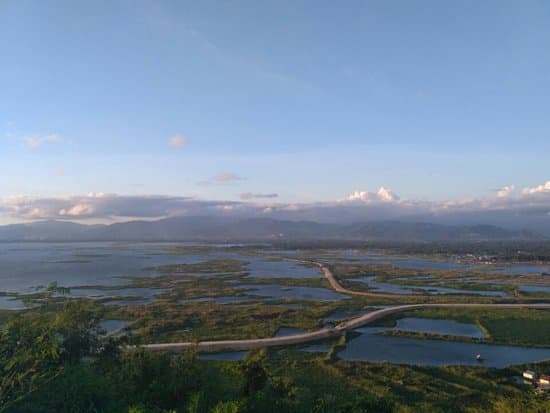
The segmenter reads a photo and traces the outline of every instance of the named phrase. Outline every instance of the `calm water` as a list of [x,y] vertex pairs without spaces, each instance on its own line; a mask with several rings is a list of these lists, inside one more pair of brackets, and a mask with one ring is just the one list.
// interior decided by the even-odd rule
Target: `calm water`
[[550,286],[529,285],[519,285],[518,287],[520,291],[529,292],[537,292],[550,293]]
[[491,270],[498,273],[515,274],[546,274],[550,275],[550,265],[542,265],[520,264],[511,264],[503,266],[496,266]]
[[20,310],[26,308],[24,303],[20,300],[5,296],[0,296],[0,309],[11,310]]
[[69,296],[77,298],[84,297],[100,299],[109,298],[132,297],[148,299],[152,302],[158,294],[169,291],[168,289],[135,288],[105,289],[81,288],[75,288],[70,290]]
[[318,278],[320,275],[318,268],[309,267],[290,261],[271,261],[265,258],[248,256],[246,258],[249,262],[247,269],[250,273],[250,277],[257,278]]
[[[417,269],[459,270],[475,270],[480,265],[472,264],[467,264],[454,261],[441,261],[415,257],[379,254],[379,253],[350,250],[345,250],[340,253],[341,257],[353,260],[362,263],[374,265],[392,265],[398,268]],[[550,274],[550,265],[526,264],[509,264],[507,265],[489,266],[492,272],[504,274],[542,274],[540,273]]]
[[452,261],[439,261],[422,258],[403,256],[397,256],[381,254],[376,253],[351,250],[346,250],[341,252],[341,256],[361,263],[373,265],[392,265],[398,268],[421,269],[450,269],[448,270],[459,269],[464,270],[473,267],[471,266]]
[[[357,330],[363,334],[349,341],[345,349],[338,353],[339,357],[346,360],[357,360],[381,362],[386,361],[397,364],[438,366],[443,365],[480,365],[491,367],[503,368],[509,365],[527,363],[550,359],[550,349],[546,349],[512,346],[505,346],[471,343],[454,342],[439,340],[426,340],[387,336],[378,334],[388,329],[382,328],[365,328]],[[475,358],[477,354],[481,354],[484,359],[484,363],[478,363]]]
[[[320,277],[317,269],[286,261],[271,261],[262,257],[242,255],[233,251],[213,250],[209,252],[179,255],[165,248],[174,244],[159,243],[131,244],[108,242],[91,242],[89,243],[0,243],[0,292],[21,293],[30,293],[55,281],[62,287],[71,287],[70,297],[114,298],[107,303],[121,305],[131,304],[138,305],[153,302],[158,294],[164,291],[144,288],[119,288],[130,283],[126,277],[143,277],[158,276],[157,272],[148,268],[174,264],[193,264],[215,259],[238,259],[249,262],[245,267],[251,277],[274,278],[288,277],[293,278]],[[25,306],[20,300],[13,300],[7,297],[0,297],[0,309],[21,309]],[[239,302],[246,299],[230,297],[220,297],[215,300],[221,303]],[[315,291],[311,292],[295,290],[295,295],[320,294]],[[92,286],[117,287],[112,289],[99,289]],[[282,295],[272,289],[269,294]],[[131,296],[132,300],[122,299]]]
[[401,285],[384,282],[379,282],[374,280],[375,276],[365,276],[354,279],[354,281],[359,281],[365,283],[373,290],[379,292],[385,292],[395,294],[402,294],[406,295],[419,294],[429,294],[434,295],[453,294],[476,295],[499,297],[506,297],[509,295],[502,291],[469,290],[432,286],[421,286]]
[[175,255],[162,249],[163,245],[151,244],[133,244],[127,248],[117,248],[121,244],[111,243],[0,243],[0,291],[4,291],[25,293],[32,292],[37,286],[46,286],[53,281],[57,281],[60,286],[69,287],[93,285],[112,286],[128,284],[126,279],[120,277],[135,276],[150,276],[157,274],[152,271],[147,271],[143,268],[170,264],[187,263],[197,263],[209,259],[209,255]]

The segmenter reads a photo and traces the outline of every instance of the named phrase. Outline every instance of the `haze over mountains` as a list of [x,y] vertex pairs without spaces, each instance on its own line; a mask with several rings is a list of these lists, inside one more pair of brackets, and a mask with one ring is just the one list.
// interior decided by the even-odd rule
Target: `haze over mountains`
[[86,225],[63,221],[46,221],[0,226],[0,241],[195,241],[261,241],[279,239],[297,240],[332,239],[359,240],[412,241],[424,242],[435,241],[485,241],[508,240],[545,240],[544,236],[526,230],[511,230],[491,225],[446,225],[424,222],[381,221],[346,224],[321,223],[312,221],[296,221],[259,218],[240,219],[224,217],[200,216],[167,218],[155,221],[134,221],[104,225]]

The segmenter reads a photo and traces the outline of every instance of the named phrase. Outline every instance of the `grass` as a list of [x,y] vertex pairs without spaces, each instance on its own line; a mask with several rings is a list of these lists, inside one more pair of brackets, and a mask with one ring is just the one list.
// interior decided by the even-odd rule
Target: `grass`
[[522,368],[498,370],[479,367],[425,367],[397,365],[386,363],[348,362],[291,350],[278,351],[271,350],[266,360],[269,372],[276,377],[284,377],[288,386],[300,389],[300,393],[297,398],[311,398],[311,389],[318,389],[327,406],[327,411],[335,410],[332,404],[352,399],[355,395],[368,393],[395,402],[397,412],[405,413],[421,411],[426,412],[512,412],[549,411],[550,402],[536,398],[521,385],[516,384],[512,378]]
[[499,309],[495,310],[481,309],[446,309],[423,309],[392,316],[385,319],[385,325],[394,326],[396,319],[410,316],[440,319],[452,319],[460,322],[476,324],[486,334],[485,341],[492,343],[518,345],[538,347],[550,347],[550,311],[529,309]]

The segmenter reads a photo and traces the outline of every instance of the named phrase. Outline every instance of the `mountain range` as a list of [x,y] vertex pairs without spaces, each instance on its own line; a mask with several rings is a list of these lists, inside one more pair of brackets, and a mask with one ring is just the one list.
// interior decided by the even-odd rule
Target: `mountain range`
[[279,240],[329,240],[408,241],[426,242],[443,241],[495,241],[518,240],[541,240],[546,238],[533,232],[522,230],[511,230],[491,225],[447,225],[423,222],[380,221],[349,224],[333,224],[310,221],[295,221],[260,218],[239,219],[223,217],[202,216],[169,217],[155,221],[131,221],[122,223],[89,225],[63,221],[46,221],[0,226],[0,241],[186,241],[256,241]]

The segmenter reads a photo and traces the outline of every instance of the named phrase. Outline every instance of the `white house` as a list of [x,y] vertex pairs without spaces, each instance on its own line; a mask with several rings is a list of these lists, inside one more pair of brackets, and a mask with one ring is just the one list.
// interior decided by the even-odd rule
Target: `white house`
[[541,375],[538,382],[541,387],[550,387],[550,376],[548,375]]
[[536,380],[536,372],[529,370],[525,370],[522,375],[524,379],[531,380]]

